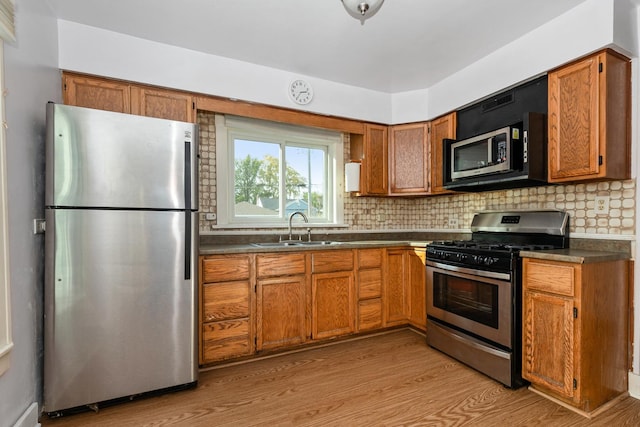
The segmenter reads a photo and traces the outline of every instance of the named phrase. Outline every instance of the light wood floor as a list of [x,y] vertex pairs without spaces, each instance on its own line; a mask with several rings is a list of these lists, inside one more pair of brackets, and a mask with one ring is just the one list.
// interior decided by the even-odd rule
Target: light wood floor
[[45,417],[41,420],[44,426],[61,427],[84,426],[389,426],[635,426],[640,425],[640,400],[627,397],[591,421],[525,389],[511,390],[427,346],[423,336],[408,329],[402,330],[251,362],[201,372],[197,388],[139,400],[101,409],[98,413],[89,412],[53,419]]

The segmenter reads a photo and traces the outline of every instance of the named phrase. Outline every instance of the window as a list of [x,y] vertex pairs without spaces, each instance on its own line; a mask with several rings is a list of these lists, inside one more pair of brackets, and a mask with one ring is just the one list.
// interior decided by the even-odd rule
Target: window
[[291,214],[298,211],[306,215],[310,224],[339,224],[342,220],[342,176],[337,172],[342,170],[342,137],[340,133],[232,116],[216,116],[216,149],[218,225],[257,227],[276,226],[285,224]]
[[[0,376],[9,368],[10,353],[13,346],[10,319],[10,302],[9,287],[10,283],[9,270],[8,214],[8,205],[6,169],[6,150],[5,117],[5,108],[4,97],[0,94],[0,119],[2,126],[0,130]],[[14,8],[14,0],[0,0],[0,91],[4,93],[4,41],[15,41]]]

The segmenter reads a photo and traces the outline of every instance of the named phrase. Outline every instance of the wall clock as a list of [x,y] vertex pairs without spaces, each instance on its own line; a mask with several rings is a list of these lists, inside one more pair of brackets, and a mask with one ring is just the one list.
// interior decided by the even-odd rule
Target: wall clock
[[305,105],[311,102],[313,95],[313,90],[311,86],[307,81],[303,80],[294,80],[289,87],[289,94],[292,100],[296,103],[301,105]]

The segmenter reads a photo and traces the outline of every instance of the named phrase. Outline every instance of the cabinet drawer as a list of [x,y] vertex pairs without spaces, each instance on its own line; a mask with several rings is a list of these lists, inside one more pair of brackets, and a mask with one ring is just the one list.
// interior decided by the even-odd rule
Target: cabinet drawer
[[250,312],[250,285],[248,281],[242,282],[233,282],[210,284],[203,285],[203,322],[207,322],[228,319],[234,319],[244,317],[248,317]]
[[327,251],[315,253],[312,256],[312,272],[317,273],[341,271],[352,271],[354,268],[354,260],[353,251],[349,250],[330,250],[332,251]]
[[525,287],[529,289],[535,289],[540,291],[569,296],[574,296],[575,288],[575,278],[576,266],[571,264],[546,261],[542,262],[536,260],[524,259],[523,266],[523,278]]
[[245,280],[250,278],[250,257],[244,256],[227,256],[203,257],[202,267],[203,283]]
[[239,320],[224,321],[207,323],[203,325],[203,342],[202,353],[203,363],[207,363],[234,357],[251,354],[252,352],[250,337],[250,327],[248,319],[237,319]]
[[378,298],[358,302],[358,329],[359,331],[378,328],[382,327],[382,302],[380,298]]
[[261,278],[275,276],[294,275],[305,274],[306,267],[305,264],[305,255],[302,253],[277,254],[272,254],[258,255],[256,260],[257,268],[257,277]]
[[378,268],[376,269],[371,269],[363,270],[358,273],[358,297],[360,300],[365,299],[381,297],[382,287],[382,270]]
[[360,269],[367,268],[372,268],[379,267],[382,265],[382,261],[383,249],[365,249],[363,250],[358,250],[358,265]]

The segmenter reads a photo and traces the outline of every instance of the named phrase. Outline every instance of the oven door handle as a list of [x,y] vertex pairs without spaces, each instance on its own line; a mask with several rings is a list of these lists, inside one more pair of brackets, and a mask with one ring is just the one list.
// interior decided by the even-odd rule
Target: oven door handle
[[481,270],[477,269],[473,269],[451,265],[427,260],[425,265],[432,267],[440,269],[454,272],[483,277],[501,280],[510,281],[511,279],[511,273],[502,273],[498,272]]

